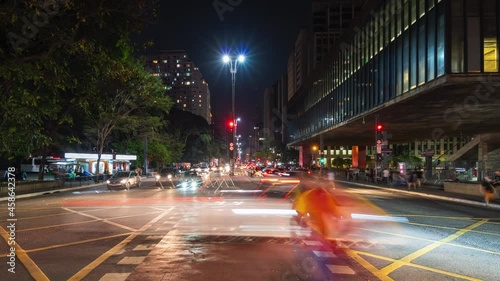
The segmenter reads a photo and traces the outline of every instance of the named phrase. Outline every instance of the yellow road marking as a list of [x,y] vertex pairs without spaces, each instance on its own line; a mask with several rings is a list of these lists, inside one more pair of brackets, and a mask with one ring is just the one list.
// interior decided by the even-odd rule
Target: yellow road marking
[[360,256],[359,255],[360,252],[354,250],[346,249],[345,248],[344,252],[361,265],[382,281],[393,281],[393,279],[381,273],[380,270],[368,262]]
[[[87,221],[70,223],[53,225],[40,227],[32,228],[27,229],[17,230],[17,232],[30,231],[38,230],[64,226],[79,224],[88,223],[92,222],[103,221],[104,219],[100,218],[102,219],[94,219]],[[112,220],[125,218],[136,217],[145,215],[154,214],[158,213],[158,211],[151,211],[153,212],[144,213],[133,215],[122,216],[110,218],[106,219],[110,221]]]
[[435,242],[419,250],[404,257],[381,269],[380,272],[385,275],[388,275],[395,270],[409,263],[415,259],[435,249],[440,246],[458,238],[470,230],[478,227],[483,224],[489,220],[482,220],[478,222],[460,230],[457,232],[445,238]]
[[[16,243],[15,247],[16,249],[16,255],[17,257],[22,263],[33,278],[38,281],[42,281],[49,280],[49,279],[37,265],[31,259],[17,242]],[[8,232],[2,227],[0,225],[0,234],[7,243],[8,243],[10,236]]]
[[72,246],[92,242],[110,239],[119,237],[131,234],[129,231],[128,233],[124,233],[112,235],[96,238],[71,242],[63,244],[54,245],[40,248],[31,249],[26,251],[28,253],[41,251],[48,250],[70,246]]
[[476,220],[481,219],[483,218],[464,217],[459,217],[441,216],[429,215],[403,214],[388,214],[391,216],[399,216],[412,217],[431,218],[435,218],[450,219],[455,220],[478,221]]
[[[479,279],[467,276],[461,275],[455,273],[429,267],[411,263],[407,263],[406,266],[409,266],[429,271],[462,279],[474,281],[479,281],[482,279]],[[394,259],[365,252],[358,251],[354,250],[348,250],[355,253],[351,254],[356,255],[358,255],[356,256],[362,255],[371,257],[383,260],[394,262],[396,262],[396,260]],[[358,258],[362,259],[361,257]]]
[[164,212],[146,224],[137,231],[133,233],[118,244],[103,254],[95,260],[82,269],[74,275],[67,280],[71,281],[82,280],[86,276],[94,269],[102,263],[112,255],[120,250],[129,243],[136,237],[140,234],[146,230],[159,220],[168,214],[170,212]]
[[[428,224],[412,223],[406,223],[406,224],[419,226],[423,226],[431,228],[449,229],[452,230],[458,230],[461,228],[453,227],[449,227],[432,225]],[[483,234],[496,236],[500,236],[500,233],[496,233],[484,231],[476,230],[470,230],[470,232],[478,233]],[[491,224],[491,222],[488,222],[488,224]]]
[[[382,231],[369,229],[365,228],[357,228],[359,229],[372,232],[390,235],[393,236],[412,239],[417,240],[429,242],[435,242],[435,240],[417,237],[389,232]],[[473,250],[497,255],[500,255],[500,252],[498,252],[477,248],[451,243],[447,243],[447,246],[448,245],[461,248]]]
[[117,223],[113,222],[108,219],[105,219],[97,217],[92,215],[77,211],[72,210],[67,208],[62,208],[65,210],[84,216],[92,218],[117,227],[125,229],[132,232],[137,231],[136,229],[130,227]]

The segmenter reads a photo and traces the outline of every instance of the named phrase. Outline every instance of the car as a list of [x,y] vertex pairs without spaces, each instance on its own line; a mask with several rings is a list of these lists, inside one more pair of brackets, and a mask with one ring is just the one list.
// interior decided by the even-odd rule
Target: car
[[183,174],[179,169],[172,167],[168,167],[170,168],[165,168],[161,169],[159,173],[155,175],[156,185],[159,187],[176,187],[176,182],[180,182],[183,178]]
[[183,177],[181,182],[177,185],[184,188],[199,188],[203,183],[203,175],[193,170],[190,171],[186,172],[185,176]]
[[109,190],[118,189],[124,189],[129,190],[132,186],[140,188],[142,183],[141,177],[139,175],[136,171],[121,171],[123,172],[118,172],[114,174],[111,178],[106,181],[107,183],[107,187]]

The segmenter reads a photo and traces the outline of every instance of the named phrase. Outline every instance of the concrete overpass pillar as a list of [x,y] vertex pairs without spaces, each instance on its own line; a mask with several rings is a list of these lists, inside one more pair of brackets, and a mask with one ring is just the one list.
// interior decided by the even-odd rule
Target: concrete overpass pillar
[[478,144],[478,168],[477,166],[478,180],[480,181],[483,179],[484,175],[484,171],[490,168],[485,165],[488,161],[488,155],[487,157],[488,151],[488,145],[485,141],[480,141]]
[[331,163],[333,154],[332,156],[331,153],[331,146],[327,146],[327,151],[325,156],[326,166],[326,167],[330,168],[332,167]]
[[299,146],[299,165],[304,168],[310,168],[311,164],[312,164],[311,160],[311,156],[312,156],[310,147]]
[[361,169],[366,169],[366,146],[352,146],[352,167],[355,167]]

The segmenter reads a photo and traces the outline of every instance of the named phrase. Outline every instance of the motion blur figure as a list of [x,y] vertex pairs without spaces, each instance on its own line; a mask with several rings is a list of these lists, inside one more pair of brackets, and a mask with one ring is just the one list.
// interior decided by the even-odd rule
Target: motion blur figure
[[345,221],[350,219],[350,214],[343,211],[339,206],[333,194],[324,188],[319,186],[313,187],[311,183],[306,184],[310,186],[303,186],[301,191],[297,195],[297,197],[293,205],[293,207],[297,213],[297,222],[302,226],[307,225],[317,233],[325,238],[338,238],[336,237],[331,237],[345,234],[348,230]]

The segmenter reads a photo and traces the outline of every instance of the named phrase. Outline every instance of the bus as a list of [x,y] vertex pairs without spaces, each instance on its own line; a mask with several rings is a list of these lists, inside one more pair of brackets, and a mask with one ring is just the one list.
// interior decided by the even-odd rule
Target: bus
[[[23,160],[21,164],[21,168],[24,172],[29,173],[38,173],[40,169],[40,166],[42,158],[43,157],[39,156],[37,157],[32,157],[24,159]],[[62,159],[60,157],[56,157],[48,156],[47,158],[46,156],[46,161],[44,170],[44,174],[49,172],[49,165]]]

